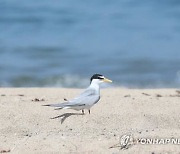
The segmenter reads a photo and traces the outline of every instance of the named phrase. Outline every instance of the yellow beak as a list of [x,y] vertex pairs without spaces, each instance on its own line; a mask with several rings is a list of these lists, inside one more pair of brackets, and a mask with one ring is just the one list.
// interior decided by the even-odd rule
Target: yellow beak
[[104,78],[103,81],[106,82],[110,82],[111,83],[113,81],[106,78]]

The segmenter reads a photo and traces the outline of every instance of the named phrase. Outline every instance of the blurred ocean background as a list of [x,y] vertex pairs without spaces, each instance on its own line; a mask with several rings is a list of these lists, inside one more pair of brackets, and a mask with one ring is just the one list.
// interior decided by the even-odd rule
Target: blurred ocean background
[[23,0],[0,0],[0,87],[74,87],[81,88],[89,85],[89,78],[95,73],[103,74],[114,81],[114,85],[123,86],[131,88],[168,88],[172,87],[176,88],[180,87],[180,0],[31,0],[27,1]]

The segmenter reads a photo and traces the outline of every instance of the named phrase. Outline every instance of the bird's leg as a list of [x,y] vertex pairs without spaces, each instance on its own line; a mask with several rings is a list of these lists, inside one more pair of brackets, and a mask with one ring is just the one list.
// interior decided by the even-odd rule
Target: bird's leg
[[84,114],[84,110],[82,110],[83,115]]
[[88,111],[90,115],[90,110],[88,110]]

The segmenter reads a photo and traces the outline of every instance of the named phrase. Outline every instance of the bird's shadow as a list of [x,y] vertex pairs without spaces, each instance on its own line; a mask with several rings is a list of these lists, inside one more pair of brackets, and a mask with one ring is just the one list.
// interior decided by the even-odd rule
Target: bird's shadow
[[85,115],[82,113],[65,113],[63,114],[49,119],[54,119],[61,118],[61,125],[68,117],[76,115]]

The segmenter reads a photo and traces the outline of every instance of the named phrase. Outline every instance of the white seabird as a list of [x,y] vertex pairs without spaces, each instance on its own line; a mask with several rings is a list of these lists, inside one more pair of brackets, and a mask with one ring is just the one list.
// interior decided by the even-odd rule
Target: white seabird
[[90,115],[90,110],[92,106],[96,104],[100,99],[100,84],[104,82],[112,82],[112,81],[106,78],[102,75],[98,74],[95,74],[91,77],[90,82],[90,86],[83,92],[78,96],[71,100],[66,100],[65,98],[65,102],[56,104],[52,104],[42,105],[44,106],[48,106],[57,108],[55,110],[63,109],[67,109],[82,110],[83,115],[84,113],[84,109],[87,109],[89,112]]

